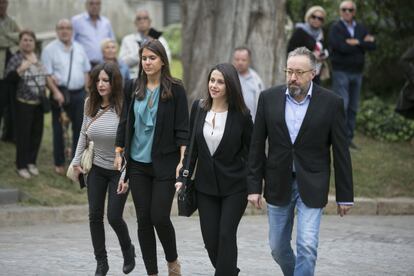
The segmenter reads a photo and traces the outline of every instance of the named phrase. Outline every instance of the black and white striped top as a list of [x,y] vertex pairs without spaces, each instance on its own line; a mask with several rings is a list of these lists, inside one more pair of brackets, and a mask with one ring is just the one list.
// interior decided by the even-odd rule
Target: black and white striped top
[[[115,148],[115,140],[119,121],[119,117],[116,113],[114,108],[110,108],[90,125],[86,133],[88,137],[88,139],[94,142],[94,151],[93,164],[102,168],[110,170],[114,170]],[[82,153],[86,146],[86,141],[85,129],[91,121],[92,117],[87,116],[84,114],[82,126],[80,135],[72,165],[80,165],[80,161]],[[105,110],[101,109],[97,113],[103,112]]]

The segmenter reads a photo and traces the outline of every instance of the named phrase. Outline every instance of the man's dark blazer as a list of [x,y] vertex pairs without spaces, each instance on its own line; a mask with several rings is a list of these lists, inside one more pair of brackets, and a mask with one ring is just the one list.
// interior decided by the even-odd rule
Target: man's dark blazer
[[[161,100],[162,86],[159,94],[160,96],[157,113],[155,129],[151,155],[155,177],[159,180],[176,179],[176,170],[180,157],[180,146],[187,145],[188,141],[188,124],[189,120],[187,99],[184,87],[178,83],[173,83],[171,89],[173,96],[171,99],[165,101]],[[117,131],[115,146],[124,148],[124,153],[127,161],[130,159],[130,148],[135,130],[134,124],[135,122],[134,108],[136,80],[135,79],[125,83],[124,94],[124,102],[120,119]],[[129,166],[127,164],[127,168],[125,180],[128,179]]]
[[[360,73],[363,71],[365,60],[365,52],[368,50],[373,50],[377,47],[375,42],[365,42],[364,37],[369,34],[367,29],[361,24],[357,23],[354,30],[354,37],[351,36],[345,24],[342,20],[333,23],[330,29],[329,35],[330,57],[333,70],[345,71],[347,72]],[[346,43],[346,39],[351,38],[358,39],[360,44],[355,46],[352,46]]]
[[[226,120],[224,133],[220,143],[213,155],[211,155],[203,134],[203,129],[207,111],[200,107],[200,113],[197,122],[195,122],[195,116],[199,101],[195,101],[192,106],[190,124],[191,132],[195,130],[195,140],[193,152],[190,164],[190,175],[193,171],[198,157],[197,167],[195,174],[195,180],[196,190],[203,193],[216,196],[225,196],[240,192],[246,192],[246,178],[248,173],[247,160],[253,124],[251,117],[249,113],[245,114],[236,111],[230,108]],[[188,146],[183,163],[185,165],[188,157]],[[194,128],[194,122],[197,126]]]
[[[346,132],[343,100],[332,92],[321,87],[313,84],[312,96],[304,119],[294,144],[292,144],[288,129],[285,120],[286,86],[273,87],[261,93],[259,99],[249,156],[248,194],[262,194],[262,180],[265,179],[264,196],[269,204],[281,206],[287,205],[291,198],[292,176],[292,165],[294,161],[299,192],[302,200],[310,208],[323,208],[327,203],[330,176],[331,146],[333,151],[333,162],[335,174],[336,200],[340,202],[353,202],[352,168]],[[266,138],[268,141],[268,158],[264,156]]]

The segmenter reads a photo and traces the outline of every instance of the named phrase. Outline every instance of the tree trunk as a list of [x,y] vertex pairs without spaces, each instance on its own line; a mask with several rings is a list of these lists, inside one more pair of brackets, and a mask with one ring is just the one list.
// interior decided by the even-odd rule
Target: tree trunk
[[252,52],[252,67],[258,72],[266,87],[281,83],[285,80],[282,71],[285,65],[286,51],[286,42],[284,29],[286,12],[285,7],[285,0],[182,0],[182,58],[184,73],[184,80],[190,103],[195,99],[204,97],[207,92],[207,80],[209,69],[218,63],[231,62],[233,49],[239,46],[248,46]]

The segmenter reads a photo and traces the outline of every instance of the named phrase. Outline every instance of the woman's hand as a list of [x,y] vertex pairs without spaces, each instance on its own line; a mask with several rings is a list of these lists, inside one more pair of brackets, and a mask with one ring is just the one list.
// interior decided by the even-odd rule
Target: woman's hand
[[21,75],[30,67],[32,63],[28,60],[24,59],[21,64],[17,69],[17,73],[20,75]]
[[120,153],[116,153],[116,155],[114,161],[114,168],[119,171],[121,170],[122,166],[123,159]]
[[76,180],[77,179],[79,179],[79,175],[82,174],[84,174],[85,173],[81,166],[77,165],[73,165],[73,168]]
[[124,194],[128,191],[129,187],[128,181],[126,182],[125,182],[121,179],[120,179],[118,184],[117,193],[118,194]]
[[181,188],[183,184],[182,182],[176,182],[175,184],[176,192],[178,192]]
[[183,166],[182,161],[180,161],[177,166],[176,169],[176,179],[179,175],[180,171]]

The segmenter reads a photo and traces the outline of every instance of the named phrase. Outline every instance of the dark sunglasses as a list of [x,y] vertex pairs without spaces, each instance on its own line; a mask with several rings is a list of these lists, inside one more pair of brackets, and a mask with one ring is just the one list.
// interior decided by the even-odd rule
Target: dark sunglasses
[[320,22],[324,22],[324,18],[322,17],[317,16],[315,15],[311,15],[311,18],[315,20],[316,19],[320,21]]
[[150,18],[148,17],[136,17],[137,22],[138,21],[143,20],[147,20]]
[[354,12],[354,9],[352,8],[341,8],[341,11],[345,13],[345,12],[349,12],[350,13]]

